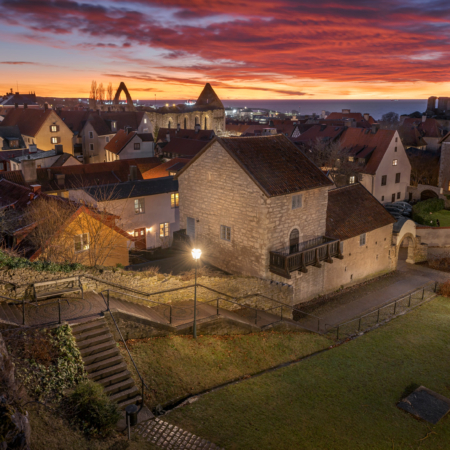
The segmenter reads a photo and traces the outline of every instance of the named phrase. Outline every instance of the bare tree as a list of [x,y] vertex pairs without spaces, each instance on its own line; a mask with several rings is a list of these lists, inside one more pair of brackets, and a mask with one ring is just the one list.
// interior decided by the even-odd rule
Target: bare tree
[[102,82],[98,85],[97,92],[97,99],[101,105],[102,103],[103,105],[105,98],[105,89]]
[[112,103],[113,97],[113,87],[111,82],[110,82],[107,87],[106,90],[107,95],[106,97],[110,103]]
[[397,129],[399,125],[400,121],[399,116],[397,113],[393,112],[389,112],[384,114],[383,114],[381,119],[379,123],[380,123],[380,127],[383,129]]
[[415,187],[419,184],[438,186],[439,176],[439,157],[435,152],[423,150],[419,150],[410,148],[406,150],[411,166],[411,177],[410,184]]
[[94,80],[92,80],[91,85],[90,96],[89,98],[95,101],[96,99],[97,101],[97,82]]

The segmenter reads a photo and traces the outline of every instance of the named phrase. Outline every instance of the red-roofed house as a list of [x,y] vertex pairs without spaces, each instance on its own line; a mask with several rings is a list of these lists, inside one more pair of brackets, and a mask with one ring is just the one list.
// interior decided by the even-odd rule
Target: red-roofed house
[[341,113],[335,112],[330,113],[326,118],[326,119],[331,121],[335,120],[352,121],[356,122],[356,127],[365,127],[363,128],[369,127],[376,122],[374,118],[367,113],[363,114],[359,113],[353,113],[348,109],[343,109]]
[[443,134],[439,126],[439,122],[435,119],[424,116],[420,119],[416,118],[408,118],[410,117],[403,118],[398,131],[405,147],[410,147],[423,148],[423,143],[426,143],[426,150],[436,151],[440,149],[440,142],[443,136]]
[[175,158],[148,170],[142,173],[143,179],[163,178],[169,176],[174,176],[191,160],[189,159],[179,158]]
[[122,159],[130,159],[154,157],[154,146],[153,135],[150,133],[139,133],[136,131],[132,131],[128,128],[127,130],[119,130],[105,146],[106,162]]

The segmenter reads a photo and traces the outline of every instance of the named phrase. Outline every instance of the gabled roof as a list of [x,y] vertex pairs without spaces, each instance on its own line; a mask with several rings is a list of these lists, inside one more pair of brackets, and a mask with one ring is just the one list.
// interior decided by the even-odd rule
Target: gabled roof
[[145,180],[150,179],[167,177],[171,171],[175,172],[179,172],[191,159],[179,158],[174,158],[167,162],[159,165],[156,167],[148,170],[142,173],[142,175]]
[[209,141],[203,140],[199,140],[179,138],[171,138],[170,142],[169,142],[164,146],[163,151],[165,153],[169,153],[175,155],[179,157],[193,157],[198,153],[207,145]]
[[340,139],[341,145],[343,151],[353,155],[359,157],[358,152],[354,152],[355,148],[359,148],[361,150],[369,149],[372,154],[363,171],[365,173],[374,175],[390,144],[394,138],[395,130],[389,130],[383,129],[377,130],[374,134],[370,129],[358,128],[347,128]]
[[124,129],[127,127],[131,127],[135,131],[137,130],[144,117],[146,113],[145,111],[100,111],[100,117],[105,120],[110,121],[116,121],[117,125],[117,129]]
[[84,188],[85,192],[97,201],[114,200],[149,196],[167,193],[178,192],[178,181],[166,176],[165,178],[158,178],[145,180],[131,181],[123,183],[111,184],[99,186]]
[[36,100],[36,96],[33,94],[29,95],[17,93],[13,93],[15,94],[10,94],[5,96],[2,98],[0,98],[0,105],[3,106],[13,106],[17,103],[18,105],[22,105],[26,104],[29,106],[38,106],[38,105],[35,100]]
[[225,109],[221,101],[211,86],[210,83],[206,83],[206,84],[200,95],[197,100],[195,105],[196,107],[201,106],[206,106],[214,108]]
[[62,110],[58,110],[57,113],[58,115],[64,122],[72,132],[80,134],[82,130],[85,123],[89,116],[90,112],[88,111],[80,111]]
[[110,127],[103,118],[102,118],[96,113],[91,113],[88,118],[87,122],[85,123],[90,123],[93,128],[97,134],[98,136],[102,136],[114,134]]
[[9,112],[5,118],[0,124],[0,127],[9,126],[17,126],[20,130],[21,134],[28,136],[35,137],[45,121],[50,115],[55,114],[53,110],[49,109],[27,109],[29,108],[22,109],[18,108]]
[[153,134],[151,133],[138,133],[139,138],[144,142],[152,142],[154,141]]
[[19,140],[19,146],[13,148],[23,149],[27,148],[21,134],[20,130],[18,126],[0,126],[0,136],[3,140],[3,146],[1,150],[5,151],[6,150],[12,150],[10,144],[11,146],[10,140]]
[[359,113],[355,113],[349,112],[351,113],[341,112],[332,112],[325,118],[328,120],[345,120],[352,119],[356,121],[357,122],[368,122],[370,125],[376,122],[373,117],[369,115],[369,117],[367,121],[365,119],[363,114]]
[[188,169],[190,165],[200,157],[214,142],[218,142],[230,155],[264,193],[267,197],[280,196],[317,188],[330,186],[334,184],[303,154],[299,148],[283,135],[274,135],[261,137],[244,137],[216,138],[210,143],[177,174],[176,179]]
[[295,143],[314,144],[317,140],[324,141],[334,141],[345,131],[346,127],[337,126],[317,125],[313,125],[308,129],[304,131],[301,135],[296,138],[292,139]]
[[360,183],[338,188],[332,189],[328,191],[327,221],[326,226],[326,235],[333,238],[343,240],[349,239],[385,226],[395,223],[396,219],[391,216],[387,211]]
[[407,147],[426,147],[427,145],[423,138],[421,133],[417,127],[413,125],[403,124],[398,129],[399,135],[401,139],[404,146]]
[[165,141],[167,138],[167,134],[169,134],[171,139],[176,137],[178,138],[189,139],[204,140],[209,141],[214,138],[215,134],[213,130],[198,130],[200,131],[186,129],[182,129],[178,130],[175,128],[160,128],[158,132],[157,138],[157,142],[161,141]]
[[106,151],[107,150],[115,154],[119,154],[126,146],[137,134],[137,132],[132,132],[128,133],[124,130],[119,130],[104,147]]
[[437,120],[433,118],[428,118],[423,122],[421,118],[412,118],[406,117],[402,123],[402,127],[416,127],[420,132],[423,137],[440,138],[443,136],[439,128],[439,124]]

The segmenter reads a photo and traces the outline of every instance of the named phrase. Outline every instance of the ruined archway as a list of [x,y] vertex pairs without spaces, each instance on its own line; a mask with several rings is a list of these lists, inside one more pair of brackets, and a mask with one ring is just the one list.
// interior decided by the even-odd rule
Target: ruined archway
[[398,261],[404,261],[409,264],[415,264],[415,249],[417,244],[416,239],[414,235],[410,233],[405,233],[397,247]]
[[427,190],[422,191],[420,197],[421,200],[427,200],[433,198],[437,198],[439,197],[437,193],[431,190],[427,189]]
[[133,102],[126,86],[123,81],[121,82],[118,89],[117,89],[113,102],[114,105],[119,105],[119,101],[120,95],[123,91],[125,95],[127,100],[127,106],[134,109],[134,107]]

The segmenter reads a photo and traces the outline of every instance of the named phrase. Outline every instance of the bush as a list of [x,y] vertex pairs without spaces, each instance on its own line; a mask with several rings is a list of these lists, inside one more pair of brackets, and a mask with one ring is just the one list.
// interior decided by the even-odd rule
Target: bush
[[40,261],[32,262],[25,258],[19,257],[14,256],[3,251],[0,251],[0,267],[9,269],[24,268],[32,269],[37,271],[60,272],[70,272],[83,269],[84,265],[77,263],[55,263],[44,261]]
[[419,202],[413,206],[413,212],[412,219],[416,222],[423,225],[427,225],[436,226],[435,220],[429,217],[430,213],[436,212],[445,208],[445,204],[443,199],[436,198],[432,198],[424,201]]
[[439,285],[439,294],[446,297],[450,297],[450,280],[447,280],[447,281]]
[[77,425],[88,435],[93,436],[97,435],[102,437],[106,436],[112,432],[121,416],[117,403],[112,402],[104,392],[101,385],[89,380],[79,384],[75,389],[68,399],[68,403],[70,414]]

